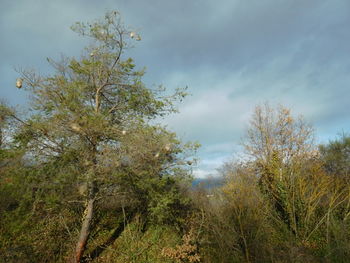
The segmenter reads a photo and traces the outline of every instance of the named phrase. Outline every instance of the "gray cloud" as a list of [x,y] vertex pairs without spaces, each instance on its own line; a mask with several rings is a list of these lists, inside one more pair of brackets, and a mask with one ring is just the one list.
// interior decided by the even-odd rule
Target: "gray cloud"
[[1,2],[0,15],[0,97],[5,98],[13,104],[25,103],[25,95],[12,87],[16,74],[12,66],[35,67],[46,73],[50,71],[45,61],[46,56],[57,57],[60,52],[77,56],[86,42],[70,31],[68,27],[76,21],[87,21],[102,16],[105,11],[111,9],[119,9],[126,23],[139,31],[143,40],[129,53],[140,67],[147,66],[145,81],[148,85],[163,84],[171,89],[188,85],[192,94],[180,107],[180,114],[167,118],[163,122],[176,131],[185,139],[198,140],[204,145],[199,154],[203,161],[196,174],[212,173],[217,166],[234,152],[241,151],[237,146],[255,105],[268,100],[275,104],[281,103],[291,107],[296,114],[302,113],[316,128],[322,141],[326,140],[342,130],[349,131],[350,123],[348,108],[350,93],[350,35],[348,31],[350,23],[350,2],[346,0],[282,0],[278,1],[266,0],[223,0],[218,2],[209,0],[177,1],[152,0],[146,1],[126,0],[78,1],[6,0]]

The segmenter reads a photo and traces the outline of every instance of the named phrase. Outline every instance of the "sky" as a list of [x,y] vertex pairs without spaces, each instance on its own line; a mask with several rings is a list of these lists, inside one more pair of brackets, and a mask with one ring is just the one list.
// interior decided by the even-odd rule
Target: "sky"
[[168,117],[161,121],[177,133],[185,141],[198,141],[202,146],[198,152],[200,162],[193,172],[197,178],[215,174],[218,167],[241,153],[240,144],[255,106],[267,101],[272,105],[281,104],[291,109],[294,115],[302,114],[307,122],[313,124],[319,144],[336,138],[339,133],[350,132],[350,116],[349,112],[350,92],[350,0],[175,0],[95,0],[0,0],[0,98],[19,108],[25,108],[29,94],[15,88],[15,80],[19,75],[15,69],[36,69],[43,73],[52,72],[45,58],[59,58],[60,54],[78,57],[87,42],[69,29],[72,24],[78,21],[90,21],[101,18],[107,10],[119,10],[125,25],[139,33],[142,38],[127,55],[134,58],[139,68],[146,67],[145,83],[151,88],[161,84],[171,91],[187,85],[191,94],[183,103],[178,105],[180,113]]

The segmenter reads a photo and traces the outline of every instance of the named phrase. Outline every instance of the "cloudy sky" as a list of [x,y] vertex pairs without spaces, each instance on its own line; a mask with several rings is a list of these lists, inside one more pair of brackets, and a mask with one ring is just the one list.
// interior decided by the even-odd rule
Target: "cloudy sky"
[[164,122],[185,140],[197,140],[203,145],[197,156],[202,160],[195,172],[198,177],[215,173],[214,169],[240,151],[239,143],[255,105],[268,101],[273,105],[280,103],[291,108],[294,114],[302,114],[315,128],[319,142],[326,142],[342,132],[350,132],[350,116],[349,112],[350,92],[350,0],[175,0],[59,0],[0,0],[0,98],[13,105],[24,108],[28,94],[13,87],[17,75],[15,68],[34,68],[44,72],[50,72],[45,57],[57,58],[61,53],[71,56],[78,56],[86,42],[68,29],[75,21],[90,21],[100,17],[108,10],[119,10],[126,25],[140,33],[142,39],[129,53],[140,67],[146,66],[147,70],[144,82],[151,87],[161,84],[172,90],[178,87],[188,86],[191,94],[179,107],[181,113],[167,118]]

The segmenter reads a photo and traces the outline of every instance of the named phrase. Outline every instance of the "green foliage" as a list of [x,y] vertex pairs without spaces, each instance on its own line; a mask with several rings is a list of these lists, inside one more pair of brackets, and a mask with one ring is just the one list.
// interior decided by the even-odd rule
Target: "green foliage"
[[75,245],[82,253],[76,262],[340,262],[347,262],[350,255],[350,189],[348,184],[350,138],[346,136],[319,147],[319,153],[313,143],[313,129],[300,118],[294,118],[288,109],[281,106],[275,110],[267,105],[256,107],[244,146],[250,159],[237,163],[226,164],[222,170],[226,184],[215,190],[190,190],[192,155],[200,145],[196,143],[182,143],[173,132],[155,123],[156,119],[176,111],[176,104],[187,95],[186,89],[177,90],[169,96],[162,87],[149,90],[142,81],[145,69],[138,69],[133,60],[124,54],[132,45],[129,30],[122,24],[118,12],[108,12],[103,19],[92,23],[77,23],[71,28],[77,33],[91,38],[92,42],[80,58],[64,58],[60,61],[47,60],[55,71],[52,75],[42,76],[32,71],[22,71],[24,89],[29,91],[33,99],[29,113],[22,116],[4,104],[0,104],[0,253],[3,262],[71,262]]
[[142,262],[170,263],[174,261],[167,258],[162,255],[162,251],[164,247],[173,247],[181,242],[181,238],[174,228],[169,227],[153,226],[143,232],[140,227],[140,223],[136,220],[129,224],[121,236],[110,247],[110,249],[106,250],[95,262],[118,262],[122,263],[127,262],[133,262],[137,263]]
[[[190,180],[190,167],[186,161],[198,147],[194,144],[182,144],[173,133],[155,123],[155,119],[176,111],[176,103],[186,96],[185,89],[176,90],[173,95],[166,94],[164,88],[148,89],[142,81],[145,69],[138,69],[132,59],[125,56],[125,52],[131,45],[130,31],[123,25],[117,12],[108,12],[102,20],[87,24],[77,23],[71,28],[82,35],[90,37],[92,41],[80,58],[62,57],[61,61],[47,60],[54,70],[52,75],[43,76],[33,71],[22,71],[23,88],[31,93],[32,103],[27,115],[20,116],[4,105],[0,105],[0,132],[7,131],[9,140],[5,146],[1,139],[0,152],[1,177],[0,212],[4,219],[1,223],[1,251],[7,262],[63,262],[72,259],[74,243],[79,239],[78,247],[83,257],[76,256],[77,262],[92,257],[98,260],[98,251],[107,249],[99,241],[110,240],[125,236],[126,219],[133,223],[137,215],[144,224],[141,232],[130,230],[131,224],[127,229],[140,237],[149,229],[170,226],[180,230],[190,209],[190,202],[186,195],[186,185]],[[86,216],[88,211],[90,203],[95,203],[90,217]],[[157,229],[153,234],[157,239],[161,234]],[[108,218],[115,218],[114,224]],[[109,246],[114,242],[108,241]]]
[[350,137],[346,135],[341,136],[338,140],[331,141],[326,145],[320,145],[319,149],[327,172],[332,175],[342,179],[343,182],[349,183],[350,169]]

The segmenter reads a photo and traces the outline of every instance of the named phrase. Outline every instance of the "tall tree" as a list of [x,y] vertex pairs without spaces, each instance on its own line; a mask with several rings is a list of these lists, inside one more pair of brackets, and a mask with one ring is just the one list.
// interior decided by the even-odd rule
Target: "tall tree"
[[[312,210],[312,206],[306,206],[303,204],[314,202],[313,196],[314,192],[310,191],[306,186],[317,172],[321,175],[322,171],[317,160],[318,154],[317,150],[313,142],[313,130],[311,126],[305,122],[301,116],[297,118],[293,117],[289,109],[281,106],[275,109],[266,104],[265,105],[256,107],[251,120],[249,129],[247,131],[246,139],[243,144],[247,153],[251,158],[251,164],[259,177],[259,184],[262,191],[271,199],[277,213],[295,235],[299,235],[299,225],[306,213]],[[322,187],[316,188],[315,192],[324,189],[330,182],[320,177],[318,184],[324,184]]]
[[328,143],[324,145],[320,145],[319,149],[326,169],[328,173],[339,178],[344,182],[349,183],[350,181],[350,136],[345,134],[344,134],[339,138]]
[[315,149],[314,145],[313,130],[311,126],[305,122],[301,116],[296,118],[292,116],[290,110],[282,106],[280,106],[275,109],[270,106],[267,103],[256,107],[250,122],[243,145],[246,153],[254,161],[262,165],[279,159],[284,166],[287,166],[294,162],[312,154]]
[[104,19],[91,23],[76,23],[72,28],[76,33],[92,38],[92,43],[85,50],[80,59],[63,57],[60,61],[48,60],[55,70],[55,75],[43,76],[32,71],[22,71],[23,87],[31,91],[33,96],[32,105],[33,114],[23,122],[22,132],[15,138],[28,149],[28,154],[38,163],[70,155],[70,160],[81,173],[79,179],[84,187],[85,208],[75,254],[75,262],[81,261],[89,236],[95,211],[96,200],[116,192],[134,191],[142,195],[141,186],[145,187],[145,179],[153,180],[176,173],[186,175],[186,164],[180,157],[183,149],[174,134],[159,126],[151,124],[151,120],[176,111],[173,103],[186,95],[185,90],[177,90],[175,94],[168,96],[162,95],[163,88],[154,90],[146,88],[141,79],[145,70],[136,70],[132,58],[124,58],[124,52],[132,45],[132,41],[141,39],[135,32],[130,32],[122,23],[118,11],[107,12]]

